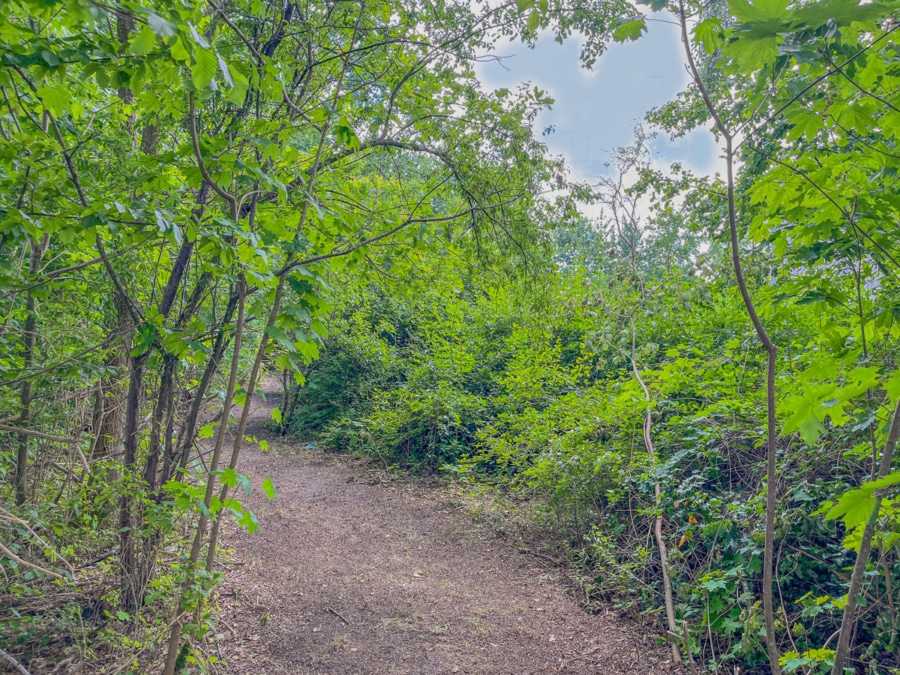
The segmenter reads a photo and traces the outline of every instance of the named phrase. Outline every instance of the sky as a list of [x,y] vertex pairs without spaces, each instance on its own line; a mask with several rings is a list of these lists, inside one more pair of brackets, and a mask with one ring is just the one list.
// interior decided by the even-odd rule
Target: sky
[[[592,181],[607,171],[605,165],[616,148],[628,145],[633,141],[635,127],[651,109],[667,102],[688,86],[688,80],[678,26],[651,20],[646,34],[639,41],[611,45],[589,71],[582,68],[578,58],[580,46],[577,38],[570,38],[562,45],[556,43],[550,33],[541,36],[533,50],[518,42],[496,45],[493,55],[504,57],[501,62],[487,61],[476,64],[476,73],[483,85],[491,89],[505,87],[513,89],[520,83],[528,82],[549,93],[556,101],[551,110],[542,112],[536,121],[535,130],[538,136],[552,124],[555,132],[541,137],[552,153],[564,155],[576,179]],[[677,161],[701,174],[715,172],[718,153],[710,132],[699,130],[684,138],[672,141],[663,133],[651,145],[655,163],[666,165]]]

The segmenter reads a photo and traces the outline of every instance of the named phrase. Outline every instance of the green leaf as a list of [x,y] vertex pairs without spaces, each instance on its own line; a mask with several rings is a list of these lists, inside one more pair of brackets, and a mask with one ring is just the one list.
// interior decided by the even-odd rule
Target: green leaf
[[826,430],[824,424],[820,421],[816,415],[812,414],[805,418],[799,425],[798,429],[802,439],[809,445],[814,445]]
[[230,72],[229,66],[220,55],[216,54],[217,62],[220,70],[221,70],[225,84],[229,87],[234,87],[234,81]]
[[700,22],[695,26],[693,31],[696,41],[703,47],[707,54],[713,54],[715,50],[719,45],[720,41],[721,19],[713,17]]
[[524,12],[529,9],[533,7],[535,3],[535,0],[516,0],[516,5],[519,12]]
[[247,397],[245,388],[240,388],[235,391],[233,398],[235,405],[242,407],[246,404],[246,399]]
[[252,534],[259,529],[259,523],[255,515],[251,510],[245,510],[237,520],[238,524],[246,528],[248,532]]
[[206,39],[197,31],[194,25],[189,24],[189,30],[192,38],[195,44],[204,49],[208,49],[210,45]]
[[296,352],[297,349],[294,343],[280,326],[270,326],[265,329],[266,333],[290,352]]
[[786,137],[790,140],[795,140],[802,137],[806,140],[812,140],[818,132],[825,128],[824,120],[822,115],[807,110],[801,109],[788,119],[794,125]]
[[216,54],[209,50],[199,49],[195,49],[194,54],[194,63],[191,69],[193,85],[199,90],[203,90],[208,88],[212,82],[219,68],[218,61]]
[[56,117],[59,117],[62,113],[70,108],[72,97],[68,89],[63,86],[46,86],[38,88],[37,95],[41,100],[44,107]]
[[131,53],[138,56],[146,55],[152,51],[156,45],[156,34],[151,30],[149,26],[145,25],[135,35],[129,47]]
[[187,352],[189,348],[187,343],[179,333],[171,333],[163,338],[161,341],[164,348],[174,356],[179,358]]
[[527,29],[530,31],[535,31],[538,27],[540,23],[540,14],[538,10],[534,9],[530,14],[527,20]]
[[710,579],[712,580],[706,581],[701,585],[709,591],[724,590],[728,589],[728,583],[723,579]]
[[262,483],[262,489],[265,494],[269,499],[273,499],[277,496],[277,492],[273,482],[270,477],[266,477]]
[[360,145],[360,141],[352,128],[344,124],[335,125],[335,136],[336,140],[339,145],[346,145],[358,148]]
[[54,68],[60,64],[59,58],[52,52],[48,50],[44,50],[41,52],[41,56],[44,62],[49,66]]
[[230,488],[234,488],[237,484],[238,476],[237,472],[233,469],[229,467],[223,470],[220,474],[220,482]]
[[883,385],[889,397],[893,401],[897,401],[900,396],[900,370],[893,372],[892,375]]
[[173,59],[179,63],[186,64],[190,62],[190,53],[187,48],[184,40],[180,37],[175,39],[170,48],[170,53]]
[[886,17],[893,11],[890,6],[879,2],[861,3],[857,0],[818,0],[795,9],[792,13],[793,24],[810,28],[816,28],[830,22],[843,27],[852,23],[877,20]]
[[839,497],[837,501],[826,514],[826,520],[834,520],[840,518],[848,529],[856,526],[867,521],[874,509],[876,501],[874,493],[878,490],[900,483],[900,470],[883,478],[868,482],[859,487],[848,491]]
[[724,46],[722,51],[736,62],[742,69],[753,70],[759,66],[767,64],[775,60],[779,54],[779,38],[775,36],[757,37],[748,35],[739,37]]
[[137,333],[133,342],[130,356],[134,357],[139,356],[147,352],[154,341],[156,334],[152,325],[144,324],[138,328]]
[[245,474],[236,474],[237,481],[241,484],[246,494],[251,494],[252,486],[251,482],[250,477]]
[[246,98],[246,94],[249,88],[249,83],[246,77],[237,70],[231,69],[231,74],[233,82],[231,88],[226,95],[226,99],[237,105],[243,105]]
[[154,34],[163,37],[171,37],[177,35],[177,29],[175,25],[154,13],[150,13],[147,19],[147,24]]
[[780,408],[783,413],[790,413],[784,424],[783,433],[788,434],[798,431],[805,442],[810,445],[814,444],[826,430],[817,413],[823,397],[823,391],[830,393],[833,388],[823,390],[812,388],[800,395],[789,396],[782,403]]
[[641,17],[624,21],[618,25],[613,34],[614,40],[618,42],[631,41],[635,41],[639,39],[646,30],[645,18]]
[[757,0],[752,4],[747,0],[729,0],[728,4],[731,12],[737,20],[743,23],[766,22],[773,19],[789,19],[791,12],[787,10],[790,0]]
[[274,408],[271,413],[271,417],[276,423],[281,424],[282,422],[282,414],[279,408]]

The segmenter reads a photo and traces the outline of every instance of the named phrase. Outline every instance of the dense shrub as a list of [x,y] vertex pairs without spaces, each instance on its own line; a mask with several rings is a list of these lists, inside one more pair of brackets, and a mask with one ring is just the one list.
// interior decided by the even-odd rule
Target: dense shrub
[[[572,268],[553,279],[545,279],[539,295],[524,294],[515,284],[489,285],[463,293],[452,278],[419,293],[391,301],[369,288],[362,293],[371,301],[349,303],[337,313],[345,337],[328,343],[305,391],[301,387],[291,429],[299,436],[315,433],[326,447],[370,454],[386,465],[421,470],[447,469],[454,476],[535,497],[547,531],[570,557],[590,605],[610,603],[629,614],[661,617],[662,593],[659,556],[651,535],[655,515],[662,513],[678,620],[689,628],[692,651],[719,668],[767,669],[759,595],[763,548],[765,451],[759,446],[766,404],[760,374],[764,360],[729,289],[713,294],[698,279],[677,279],[670,294],[653,298],[632,325],[624,310],[635,288],[609,277]],[[853,556],[842,544],[844,530],[816,511],[864,478],[871,465],[864,456],[867,427],[832,423],[814,443],[788,436],[781,443],[777,532],[778,634],[800,654],[814,652],[837,630],[846,579],[833,572],[852,564]],[[880,566],[887,582],[872,584],[880,608],[860,621],[859,636],[873,662],[892,663],[898,642],[886,593],[900,582],[892,551],[886,547]],[[804,345],[815,341],[817,313],[792,315],[793,370],[778,374],[785,386],[817,375],[804,364]],[[643,425],[647,402],[635,368],[651,392],[653,455],[643,443]],[[314,415],[327,405],[328,418],[321,424]],[[399,330],[389,317],[410,316]],[[618,306],[610,303],[611,288],[620,296]],[[780,407],[789,411],[792,400],[785,396]]]

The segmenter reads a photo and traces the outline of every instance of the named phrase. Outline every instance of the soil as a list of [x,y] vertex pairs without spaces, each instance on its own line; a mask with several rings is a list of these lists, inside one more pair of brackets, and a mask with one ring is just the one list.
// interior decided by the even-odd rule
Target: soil
[[[559,569],[536,556],[521,554],[515,542],[498,534],[497,526],[474,517],[449,487],[428,481],[386,479],[357,458],[323,454],[310,446],[280,439],[266,429],[272,408],[279,404],[273,386],[264,402],[256,398],[247,434],[268,440],[268,452],[248,443],[242,454],[241,471],[250,475],[254,489],[244,501],[259,518],[260,530],[251,535],[230,522],[224,530],[224,545],[232,550],[223,565],[227,578],[219,599],[220,649],[229,673],[349,674],[538,673],[666,674],[679,672],[656,636],[612,613],[590,614],[578,607]],[[259,487],[264,477],[273,478],[278,496],[270,502]]]

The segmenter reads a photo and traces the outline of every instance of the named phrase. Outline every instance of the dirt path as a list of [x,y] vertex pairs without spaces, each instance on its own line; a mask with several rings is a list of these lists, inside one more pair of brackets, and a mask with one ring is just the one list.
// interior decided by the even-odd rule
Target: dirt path
[[[253,478],[254,493],[247,501],[258,517],[262,528],[252,536],[229,523],[224,541],[233,551],[222,596],[222,653],[229,665],[228,673],[266,674],[345,673],[611,673],[676,673],[668,653],[649,635],[611,615],[588,615],[576,606],[557,576],[485,525],[480,525],[455,504],[446,489],[409,482],[376,483],[352,458],[330,457],[271,439],[268,453],[248,446],[240,467]],[[264,424],[278,399],[270,393],[267,405],[257,399],[248,434],[267,438]],[[273,477],[279,496],[269,503],[258,488],[264,476]]]

